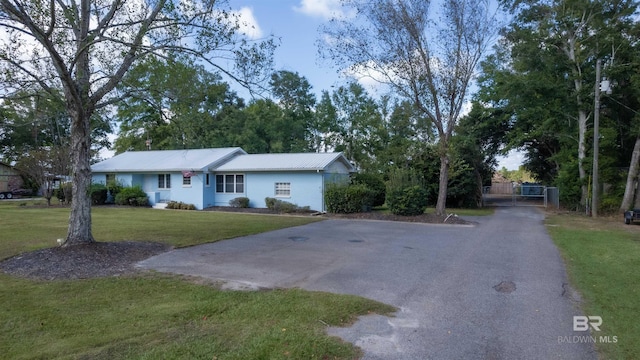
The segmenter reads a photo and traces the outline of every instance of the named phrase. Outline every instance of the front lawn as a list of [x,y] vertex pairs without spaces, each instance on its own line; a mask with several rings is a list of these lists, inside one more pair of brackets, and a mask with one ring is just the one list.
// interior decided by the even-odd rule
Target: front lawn
[[[161,210],[144,208],[117,207],[97,207],[92,210],[93,235],[97,241],[111,242],[116,241],[149,241],[160,242],[179,247],[195,245],[310,223],[320,219],[309,217],[258,215],[247,215],[231,213],[177,210]],[[6,202],[0,202],[0,259],[26,251],[55,246],[57,238],[64,238],[68,228],[69,208],[33,206],[30,202]]]
[[[306,291],[296,289],[253,292],[223,291],[197,280],[152,273],[140,275],[66,281],[39,281],[15,278],[0,273],[0,358],[13,359],[45,358],[50,359],[174,359],[178,358],[201,359],[325,359],[352,359],[361,354],[357,348],[325,334],[326,325],[349,325],[357,316],[372,313],[388,314],[394,311],[393,307],[359,297]],[[98,241],[157,241],[177,246],[186,246],[309,223],[317,218],[277,216],[104,207],[93,210],[93,234]],[[53,246],[65,235],[69,210],[65,208],[41,208],[18,202],[1,202],[0,259],[35,249]]]
[[[640,326],[638,326],[638,316],[640,309],[640,225],[624,225],[621,217],[593,219],[578,215],[565,215],[550,215],[547,220],[547,228],[554,241],[559,248],[566,264],[571,283],[579,290],[583,297],[582,310],[586,316],[601,316],[603,321],[599,332],[593,331],[591,335],[598,339],[596,346],[603,357],[609,359],[640,359]],[[617,343],[599,342],[601,336],[617,337]]]

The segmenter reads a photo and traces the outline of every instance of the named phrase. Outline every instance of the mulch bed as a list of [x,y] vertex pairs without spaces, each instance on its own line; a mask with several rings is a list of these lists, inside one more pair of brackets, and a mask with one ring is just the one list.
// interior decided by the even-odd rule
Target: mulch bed
[[[372,220],[394,221],[409,222],[415,222],[437,224],[456,224],[460,225],[471,224],[475,222],[468,221],[459,217],[454,215],[450,216],[439,216],[432,214],[424,214],[417,216],[403,216],[377,211],[348,214],[340,214],[320,213],[314,211],[296,212],[288,215],[318,216],[325,218],[336,218],[349,219]],[[265,208],[245,208],[223,207],[210,207],[203,210],[208,211],[239,212],[244,213],[269,214],[281,214],[276,211]]]
[[327,214],[322,216],[333,218],[342,218],[351,219],[372,220],[393,221],[406,222],[423,223],[438,224],[450,224],[463,225],[474,224],[474,222],[468,221],[459,217],[454,215],[448,216],[438,216],[434,214],[424,214],[416,216],[403,216],[391,214],[387,214],[378,212],[369,212],[365,213],[343,214]]
[[43,280],[76,279],[115,276],[132,273],[136,271],[134,264],[147,258],[170,250],[172,247],[165,244],[146,242],[128,242],[95,242],[82,245],[48,248],[20,254],[0,262],[0,270],[8,274],[20,277]]

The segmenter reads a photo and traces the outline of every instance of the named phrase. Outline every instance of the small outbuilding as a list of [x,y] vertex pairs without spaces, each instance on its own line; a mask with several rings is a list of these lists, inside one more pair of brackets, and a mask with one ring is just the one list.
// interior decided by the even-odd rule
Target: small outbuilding
[[214,206],[229,206],[229,201],[238,197],[249,197],[250,207],[262,208],[266,207],[265,198],[270,197],[279,199],[315,210],[325,211],[324,194],[326,183],[345,180],[355,169],[342,153],[248,154],[240,147],[226,148],[174,150],[140,151],[122,153],[92,166],[93,183],[107,183],[114,180],[124,186],[140,186],[147,194],[152,205],[176,201],[192,204],[198,209]]
[[12,166],[6,163],[0,162],[0,193],[10,193],[15,190],[20,189],[23,185],[23,180],[19,171]]

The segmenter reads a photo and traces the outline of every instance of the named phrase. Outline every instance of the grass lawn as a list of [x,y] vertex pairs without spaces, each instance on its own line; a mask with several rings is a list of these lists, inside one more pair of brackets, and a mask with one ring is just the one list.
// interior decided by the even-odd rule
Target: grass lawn
[[[181,247],[205,243],[293,226],[320,220],[316,218],[288,216],[258,215],[201,211],[169,210],[162,211],[146,208],[112,207],[97,207],[92,210],[93,234],[97,241],[154,241]],[[69,214],[69,208],[50,208],[34,206],[28,201],[23,202],[0,202],[0,218],[2,222],[2,230],[0,234],[0,259],[23,252],[57,245],[56,239],[66,237]]]
[[[485,207],[483,208],[477,208],[473,209],[469,208],[447,208],[446,211],[449,214],[455,214],[461,216],[489,216],[494,214],[496,208],[490,207]],[[435,212],[435,209],[428,209],[427,211]]]
[[565,261],[570,280],[583,296],[582,309],[587,316],[601,316],[603,321],[600,332],[592,332],[592,336],[617,336],[617,343],[597,343],[597,348],[603,357],[609,359],[640,359],[640,327],[637,322],[640,311],[640,224],[624,225],[621,215],[611,218],[590,219],[581,215],[548,215],[547,228],[554,241],[559,248]]
[[[357,316],[370,313],[391,314],[393,307],[359,297],[306,291],[296,289],[253,292],[224,291],[176,276],[148,273],[143,275],[69,281],[35,281],[0,275],[0,359],[59,358],[122,359],[126,358],[145,359],[282,359],[291,358],[306,359],[323,358],[350,359],[358,356],[359,350],[352,345],[326,335],[324,329],[328,325],[346,325],[355,320]],[[93,210],[93,234],[98,241],[157,241],[180,247],[309,223],[315,218],[184,211],[164,211],[145,209],[100,207]],[[69,210],[65,208],[42,208],[31,206],[26,202],[0,202],[0,259],[35,249],[53,246],[66,232]]]

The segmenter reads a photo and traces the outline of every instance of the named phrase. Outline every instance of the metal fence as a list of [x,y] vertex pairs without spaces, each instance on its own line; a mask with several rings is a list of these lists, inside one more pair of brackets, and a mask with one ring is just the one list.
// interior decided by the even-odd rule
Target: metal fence
[[552,206],[556,208],[556,209],[560,207],[559,200],[559,189],[556,187],[547,187],[545,190],[546,194],[545,201],[545,207]]
[[522,184],[514,183],[501,183],[490,186],[483,187],[483,200],[485,205],[504,206],[542,206],[547,207],[552,206],[559,209],[559,193],[558,188],[545,186],[537,184],[526,183]]

